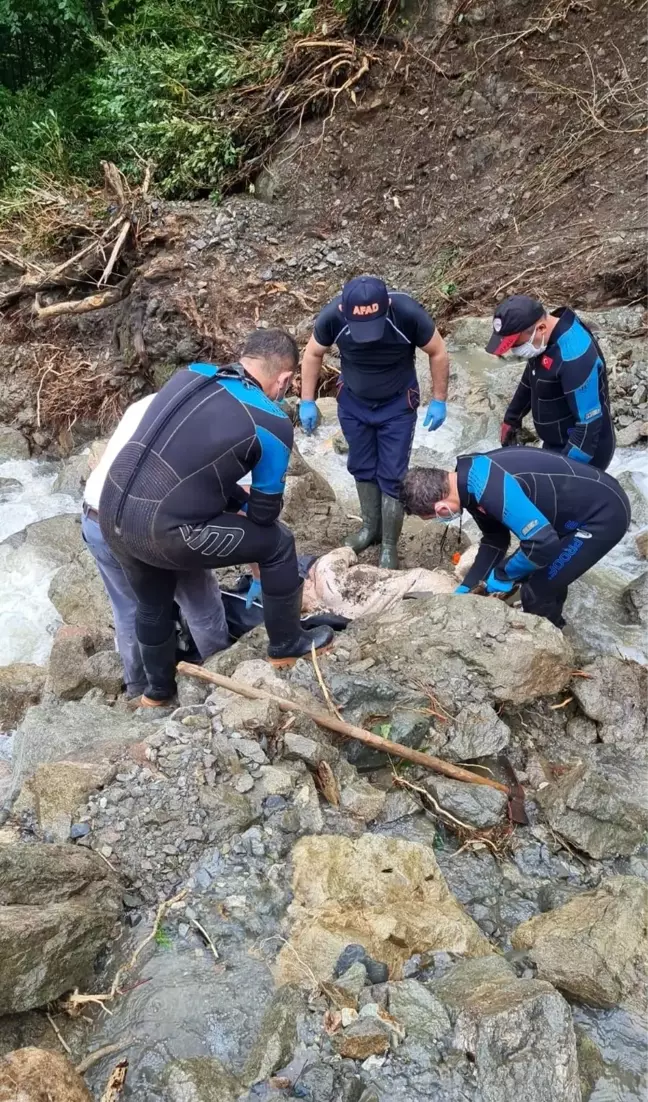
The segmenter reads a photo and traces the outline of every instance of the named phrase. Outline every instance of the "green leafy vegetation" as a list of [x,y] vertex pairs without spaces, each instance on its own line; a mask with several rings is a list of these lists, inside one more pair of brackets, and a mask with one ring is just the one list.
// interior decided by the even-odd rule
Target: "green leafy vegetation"
[[269,83],[289,65],[291,47],[300,35],[355,33],[374,27],[387,5],[378,0],[89,0],[0,0],[0,195],[13,194],[53,179],[61,183],[78,177],[91,183],[99,181],[101,159],[114,161],[125,174],[141,176],[143,162],[154,162],[156,187],[170,198],[215,194],[234,177],[248,155],[258,156],[265,138],[272,140],[278,105],[271,100],[252,126],[244,97]]
[[156,945],[161,948],[168,949],[173,948],[173,942],[169,932],[165,927],[159,926],[155,933],[154,940]]

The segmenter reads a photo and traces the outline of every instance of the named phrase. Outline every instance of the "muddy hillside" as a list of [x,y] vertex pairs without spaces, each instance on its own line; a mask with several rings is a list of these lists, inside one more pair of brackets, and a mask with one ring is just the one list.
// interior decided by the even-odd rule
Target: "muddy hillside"
[[[646,962],[648,951],[648,365],[645,305],[645,11],[641,3],[529,2],[439,3],[402,13],[385,34],[307,38],[327,76],[326,111],[307,108],[238,175],[222,201],[162,199],[150,164],[137,180],[106,161],[103,188],[43,186],[0,233],[0,1102],[642,1102],[647,1088]],[[454,595],[476,553],[478,526],[404,520],[399,571],[379,570],[374,546],[358,556],[342,543],[359,517],[334,395],[340,362],[329,355],[318,398],[320,426],[308,437],[297,424],[281,514],[309,565],[307,611],[334,613],[348,622],[326,654],[277,669],[268,662],[265,629],[240,630],[240,569],[218,573],[229,611],[230,646],[179,674],[177,700],[165,708],[133,708],[126,696],[111,604],[80,526],[85,487],[124,409],[194,360],[231,360],[251,327],[287,326],[303,348],[318,310],[350,276],[370,271],[416,296],[437,319],[451,354],[447,420],[431,434],[422,422],[431,395],[427,356],[416,361],[423,402],[414,436],[412,464],[453,468],[459,453],[493,449],[522,365],[485,354],[495,304],[517,291],[576,308],[606,356],[617,448],[609,470],[628,496],[633,516],[624,539],[569,590],[564,629],[502,601]],[[339,59],[353,60],[343,81],[332,80]],[[190,639],[179,633],[179,657],[191,660]],[[299,376],[287,403],[296,412]]]

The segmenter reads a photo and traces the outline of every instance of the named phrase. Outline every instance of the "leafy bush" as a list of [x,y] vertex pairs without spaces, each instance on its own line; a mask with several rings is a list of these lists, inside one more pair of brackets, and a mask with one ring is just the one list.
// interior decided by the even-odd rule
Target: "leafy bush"
[[[23,187],[44,173],[63,179],[69,176],[96,177],[101,159],[114,160],[125,173],[141,174],[142,159],[156,163],[156,185],[166,196],[186,197],[219,192],[225,173],[242,163],[247,151],[235,120],[223,105],[223,94],[238,86],[263,82],[283,63],[284,49],[291,34],[312,32],[321,14],[314,0],[129,0],[49,0],[0,0],[0,109],[3,121],[0,137],[0,191]],[[333,0],[335,7],[357,29],[385,5],[382,0]]]

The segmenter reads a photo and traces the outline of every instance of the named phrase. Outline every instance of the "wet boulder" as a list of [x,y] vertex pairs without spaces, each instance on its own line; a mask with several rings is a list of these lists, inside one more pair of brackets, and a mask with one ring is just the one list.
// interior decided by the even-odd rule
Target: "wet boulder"
[[15,735],[13,758],[16,777],[21,778],[34,771],[40,763],[66,760],[73,754],[81,760],[94,760],[97,749],[126,747],[142,738],[142,722],[129,714],[104,705],[80,701],[69,701],[65,703],[51,702],[41,704],[28,709]]
[[347,638],[336,642],[336,649],[347,648],[351,642],[359,649],[361,659],[372,657],[405,682],[420,681],[427,684],[431,680],[462,704],[483,700],[485,692],[497,701],[519,704],[561,691],[569,681],[574,659],[571,647],[560,631],[544,619],[522,613],[497,600],[478,597],[450,595],[406,602],[376,618],[356,622],[344,633]]
[[648,628],[648,571],[645,571],[625,588],[622,595],[625,605],[633,621]]
[[117,770],[116,766],[106,761],[94,763],[70,762],[64,761],[40,765],[23,786],[14,807],[15,815],[26,811],[32,813],[41,830],[48,838],[60,843],[66,842],[69,838],[75,811],[85,800],[90,793],[112,781]]
[[486,829],[497,825],[505,819],[508,801],[507,794],[489,786],[466,783],[435,775],[424,779],[424,786],[440,807],[458,820],[478,829]]
[[164,1078],[168,1102],[236,1102],[240,1095],[241,1087],[238,1081],[223,1065],[219,1060],[213,1057],[197,1057],[175,1060],[165,1067]]
[[22,460],[29,459],[30,455],[30,447],[28,441],[18,429],[7,425],[2,425],[0,428],[0,462],[12,460]]
[[364,946],[371,958],[386,963],[395,978],[404,962],[416,952],[441,949],[471,956],[484,956],[492,952],[489,944],[449,891],[431,849],[402,839],[366,834],[357,839],[331,835],[303,837],[293,849],[293,881],[294,901],[288,909],[293,925],[289,944],[280,951],[276,967],[277,981],[312,985],[313,979],[328,980],[342,952],[350,943]]
[[509,745],[511,734],[510,729],[499,717],[493,707],[485,702],[478,704],[470,704],[460,710],[450,723],[442,729],[447,741],[442,748],[444,758],[454,761],[465,761],[495,755]]
[[87,626],[106,634],[112,630],[112,609],[93,557],[88,549],[83,549],[74,561],[62,566],[54,576],[50,584],[48,594],[50,600],[65,623],[80,626]]
[[553,782],[539,789],[536,797],[551,827],[574,846],[597,859],[631,855],[644,839],[648,826],[648,773],[645,765],[629,759],[627,754],[607,751],[591,761],[578,763]]
[[94,959],[109,940],[120,909],[120,888],[108,868],[91,853],[73,847],[41,844],[13,844],[0,848],[0,1014],[17,1013],[41,1006],[77,986],[92,983]]
[[66,700],[79,699],[95,686],[116,696],[120,691],[123,681],[123,663],[114,650],[102,651],[107,641],[89,628],[81,626],[63,625],[56,633],[49,661],[45,693]]
[[572,690],[586,716],[597,723],[599,739],[604,743],[613,745],[630,753],[632,757],[645,757],[648,753],[648,669],[634,662],[607,656],[596,659],[582,670],[586,676],[573,679]]
[[561,907],[535,917],[523,923],[512,933],[513,948],[527,950],[540,979],[545,979],[578,1001],[601,1007],[611,1007],[623,1003],[641,1003],[646,979],[646,962],[648,958],[648,888],[644,882],[633,876],[617,876],[606,880],[596,889],[581,893]]
[[33,1047],[27,1047],[10,1052],[0,1058],[0,1102],[93,1102],[93,1097],[80,1076],[66,1057],[58,1053]]
[[474,1063],[481,1096],[486,1102],[582,1102],[574,1030],[570,1009],[561,995],[549,983],[539,980],[519,979],[507,963],[499,959],[495,961],[469,961],[456,965],[440,980],[431,985],[432,992],[446,1008],[454,1025],[453,1048],[466,1054]]
[[16,663],[0,668],[0,730],[8,731],[16,726],[29,706],[38,703],[45,683],[46,671],[43,667],[22,663]]

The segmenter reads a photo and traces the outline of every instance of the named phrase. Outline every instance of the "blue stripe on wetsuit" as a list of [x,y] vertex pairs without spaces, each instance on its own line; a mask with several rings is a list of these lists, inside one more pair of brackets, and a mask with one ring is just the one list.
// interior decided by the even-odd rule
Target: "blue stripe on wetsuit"
[[286,472],[290,458],[290,451],[283,442],[262,426],[257,426],[256,434],[261,446],[261,456],[252,469],[252,488],[258,492],[269,495],[284,493]]
[[[603,366],[591,336],[576,318],[570,328],[560,335],[557,342],[562,361],[560,376],[564,392],[577,424],[569,430],[569,445],[563,450],[567,457],[588,463],[593,459],[602,425],[603,413],[600,389],[600,373]],[[596,359],[592,365],[592,353]]]
[[498,520],[520,539],[521,547],[507,560],[502,569],[505,576],[512,580],[519,580],[548,563],[558,538],[557,534],[546,517],[530,499],[513,476],[499,467],[485,454],[473,459],[467,478],[467,489],[486,510],[490,516]]
[[[262,524],[273,523],[281,508],[281,500],[285,487],[285,478],[292,450],[266,426],[255,424],[255,435],[260,448],[260,457],[251,469],[252,479],[250,494],[243,511],[255,522]],[[220,370],[216,365],[198,363],[190,365],[189,370],[210,377],[218,375],[218,383],[243,405],[263,412],[281,420],[289,420],[285,412],[257,386],[241,377]]]

